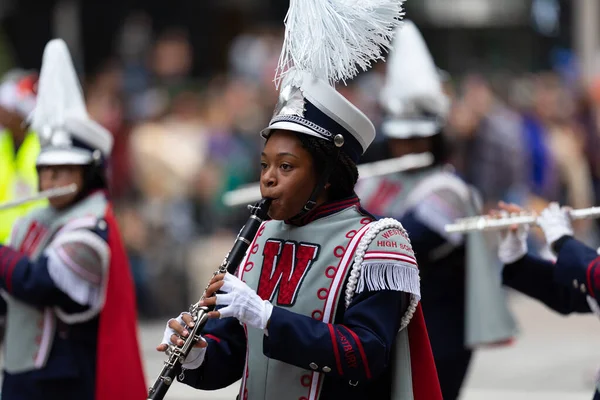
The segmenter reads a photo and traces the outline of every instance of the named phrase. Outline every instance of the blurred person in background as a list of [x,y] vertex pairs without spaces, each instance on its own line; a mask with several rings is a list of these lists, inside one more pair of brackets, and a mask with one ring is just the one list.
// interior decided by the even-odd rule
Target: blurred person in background
[[[600,198],[600,157],[596,157],[600,152],[600,77],[595,77],[588,87],[583,87],[580,93],[577,111],[577,116],[579,121],[582,125],[585,132],[585,141],[584,145],[586,157],[589,164],[593,182],[594,196],[597,203]],[[597,226],[600,226],[600,221],[596,220]]]
[[468,75],[463,81],[461,90],[451,110],[448,123],[448,137],[454,148],[452,163],[466,182],[475,186],[482,195],[484,210],[493,209],[499,200],[506,200],[521,204],[527,199],[526,162],[521,117],[510,109],[494,94],[490,85],[483,77],[476,75]]
[[[552,203],[540,213],[537,222],[542,231],[548,246],[552,249],[555,261],[546,260],[529,254],[527,239],[529,229],[527,225],[513,226],[499,233],[500,241],[498,256],[504,265],[502,274],[505,285],[541,302],[549,308],[563,315],[594,312],[600,317],[600,306],[598,299],[600,292],[600,258],[597,251],[574,238],[574,230],[568,212],[568,208],[558,206],[558,203]],[[492,215],[499,217],[508,213],[519,213],[524,210],[515,204],[499,203],[500,210],[493,210]],[[593,399],[600,400],[600,380],[597,384]]]
[[3,399],[81,399],[110,400],[119,398],[144,399],[146,391],[137,335],[134,287],[116,221],[108,198],[105,172],[113,141],[110,133],[88,117],[80,85],[66,45],[63,40],[57,39],[49,42],[44,52],[37,102],[31,118],[31,126],[40,136],[41,150],[36,162],[39,172],[40,189],[45,190],[76,184],[75,192],[50,199],[47,207],[36,209],[20,219],[12,231],[9,246],[0,246],[0,286],[8,308],[4,353]]
[[473,350],[479,346],[501,343],[510,340],[516,332],[516,327],[505,302],[497,272],[497,261],[484,236],[479,232],[468,235],[446,233],[444,226],[459,218],[476,215],[480,212],[476,191],[453,173],[446,163],[448,151],[444,131],[450,102],[442,89],[441,78],[425,42],[416,26],[411,21],[405,21],[402,27],[396,32],[394,46],[387,64],[386,82],[381,95],[381,104],[387,115],[381,127],[390,157],[399,157],[411,154],[431,153],[434,159],[431,165],[403,172],[361,181],[357,187],[357,193],[366,209],[374,214],[398,218],[407,231],[421,271],[421,287],[423,310],[444,400],[457,400],[470,363]]
[[[533,77],[531,106],[525,110],[524,125],[530,162],[529,170],[531,194],[527,209],[539,212],[547,206],[548,202],[559,201],[575,208],[588,208],[595,204],[591,168],[585,156],[586,141],[584,127],[575,118],[575,105],[574,100],[557,74],[553,73],[543,73]],[[574,223],[575,236],[591,244],[590,230],[593,225],[591,220],[581,220]]]
[[[40,145],[37,135],[29,129],[26,119],[33,110],[35,106],[37,79],[36,73],[19,70],[15,70],[6,74],[0,86],[0,203],[30,196],[38,192],[38,177],[36,167],[36,160],[40,150]],[[20,206],[0,211],[0,244],[6,243],[14,223],[18,218],[36,207],[43,206],[48,203],[44,200],[26,203]]]

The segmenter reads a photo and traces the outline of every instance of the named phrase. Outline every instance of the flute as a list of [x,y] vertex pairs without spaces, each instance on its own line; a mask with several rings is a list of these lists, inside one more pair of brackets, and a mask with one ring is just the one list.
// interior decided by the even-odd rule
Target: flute
[[74,193],[77,189],[77,185],[74,183],[66,186],[49,189],[38,193],[34,195],[11,201],[0,204],[0,211],[16,207],[26,203],[44,199],[48,199],[62,196]]
[[[490,231],[507,229],[514,225],[526,225],[537,226],[538,215],[531,212],[523,212],[521,213],[514,213],[499,217],[494,217],[486,215],[457,219],[454,223],[445,225],[445,231],[449,233],[466,233],[474,231]],[[569,210],[569,215],[572,220],[587,219],[591,219],[600,217],[600,207],[593,207],[589,208]]]

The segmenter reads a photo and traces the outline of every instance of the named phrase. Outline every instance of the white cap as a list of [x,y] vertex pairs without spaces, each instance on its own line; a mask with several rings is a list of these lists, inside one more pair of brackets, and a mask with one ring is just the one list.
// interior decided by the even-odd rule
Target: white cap
[[299,84],[284,85],[280,92],[279,100],[269,126],[260,133],[266,138],[271,131],[278,129],[292,131],[309,135],[331,141],[339,134],[344,138],[342,148],[356,163],[374,140],[375,136],[375,128],[367,116],[326,82],[315,77],[302,71]]
[[87,113],[82,91],[71,57],[65,42],[61,39],[54,39],[47,44],[44,53],[38,87],[37,103],[31,117],[31,123],[32,127],[40,137],[41,151],[37,161],[37,166],[48,165],[84,165],[94,162],[100,162],[109,157],[113,144],[113,138],[110,132],[89,117]]
[[387,114],[387,118],[382,125],[383,134],[392,138],[427,137],[439,133],[445,123],[449,110],[449,100],[443,91],[440,73],[419,30],[412,21],[405,20],[401,27],[397,28],[390,57],[387,63],[386,81],[380,97],[381,105]]
[[381,52],[390,45],[393,31],[403,14],[402,8],[403,0],[365,0],[350,2],[346,0],[305,0],[291,1],[286,20],[285,39],[275,79],[277,85],[281,84],[279,100],[269,126],[260,133],[266,138],[273,130],[282,129],[309,135],[334,142],[356,162],[374,140],[375,128],[366,115],[334,89],[334,83],[353,78],[360,70],[368,70],[372,61],[382,59]]

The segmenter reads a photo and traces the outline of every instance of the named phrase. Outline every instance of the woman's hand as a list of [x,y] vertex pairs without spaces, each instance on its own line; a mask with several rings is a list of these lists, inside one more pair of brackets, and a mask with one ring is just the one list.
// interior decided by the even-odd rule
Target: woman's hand
[[573,228],[569,214],[570,208],[566,207],[560,207],[558,203],[552,202],[547,208],[543,210],[541,214],[538,218],[538,224],[544,233],[544,235],[549,246],[552,246],[559,239],[564,236],[573,236]]
[[[156,349],[161,352],[165,352],[171,346],[181,346],[185,343],[182,337],[188,337],[189,335],[188,327],[190,328],[194,326],[191,315],[188,313],[182,313],[178,318],[169,320],[165,329],[162,342]],[[188,369],[196,369],[200,367],[204,360],[207,345],[209,344],[201,336],[198,342],[190,352],[182,365]]]
[[[189,313],[183,313],[175,319],[170,319],[167,324],[162,343],[156,347],[157,350],[163,352],[167,350],[169,344],[181,346],[185,343],[183,339],[189,335],[187,328],[192,328],[194,324],[192,317]],[[203,348],[207,346],[206,341],[202,340],[195,345],[195,347]]]
[[[270,302],[260,298],[257,293],[242,281],[233,275],[228,273],[215,276],[211,281],[207,290],[205,298],[201,303],[201,306],[224,305],[219,311],[213,311],[208,314],[210,318],[222,318],[233,317],[237,319],[242,323],[260,329],[266,329],[272,312],[273,307]],[[212,295],[221,290],[224,294]]]
[[[498,251],[498,256],[500,260],[504,265],[513,263],[520,259],[528,253],[527,238],[529,230],[529,225],[512,225],[507,229],[500,231],[500,241]],[[492,210],[490,214],[494,217],[499,218],[512,214],[518,214],[522,212],[522,208],[515,204],[509,204],[502,202],[498,202],[499,210]]]

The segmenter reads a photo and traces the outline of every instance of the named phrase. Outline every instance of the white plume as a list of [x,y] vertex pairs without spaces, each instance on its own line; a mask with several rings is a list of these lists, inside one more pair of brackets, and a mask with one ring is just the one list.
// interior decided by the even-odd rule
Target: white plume
[[361,70],[366,71],[374,60],[383,59],[382,52],[389,48],[395,28],[400,22],[403,15],[403,4],[405,0],[290,0],[290,5],[285,20],[285,37],[275,77],[275,81],[277,88],[286,75],[293,74],[290,80],[295,83],[296,72],[309,72],[314,76],[333,84],[353,78]]
[[38,93],[36,106],[30,118],[33,129],[41,134],[50,127],[57,128],[64,124],[65,116],[87,119],[87,112],[81,87],[66,43],[61,39],[52,39],[46,46],[44,51],[41,70],[38,85]]

